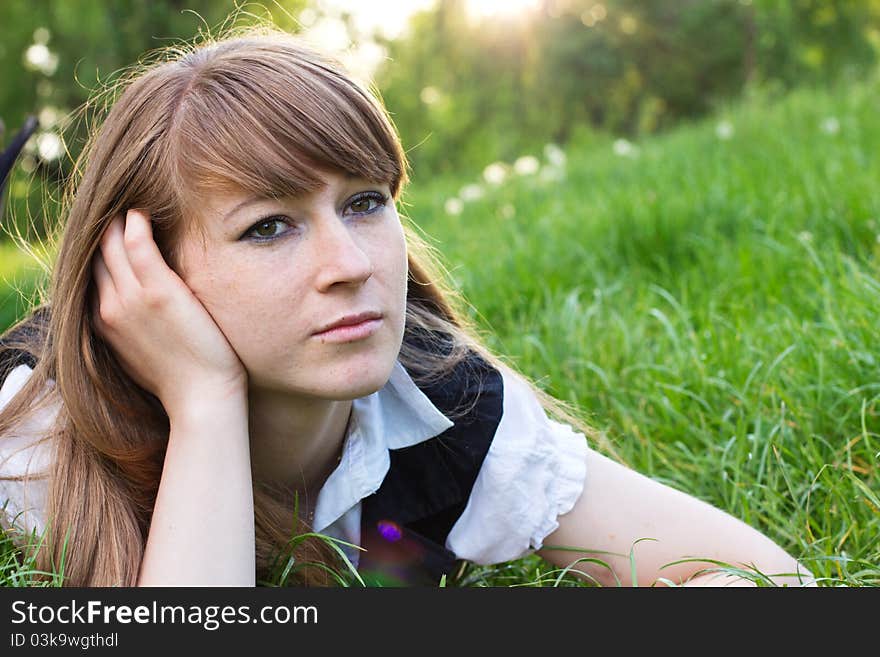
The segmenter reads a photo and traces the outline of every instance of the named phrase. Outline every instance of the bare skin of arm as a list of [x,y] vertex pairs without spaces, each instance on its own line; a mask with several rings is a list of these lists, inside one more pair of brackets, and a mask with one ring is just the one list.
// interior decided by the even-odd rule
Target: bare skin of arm
[[216,323],[187,286],[165,262],[154,241],[149,219],[144,212],[129,210],[125,219],[117,217],[104,233],[93,267],[97,291],[93,309],[96,326],[102,338],[111,346],[124,369],[138,384],[159,398],[171,422],[168,448],[138,580],[140,586],[253,586],[255,578],[254,516],[248,430],[247,377],[243,366]]
[[231,392],[227,394],[211,393],[197,398],[179,414],[170,417],[171,430],[163,470],[138,581],[138,586],[255,586],[255,566],[254,515],[248,433],[246,393]]
[[[539,554],[554,565],[565,567],[582,558],[601,560],[612,569],[588,561],[573,565],[604,586],[622,586],[662,584],[665,579],[676,585],[695,586],[755,586],[750,580],[725,573],[699,573],[719,566],[708,561],[689,561],[663,567],[673,562],[690,558],[714,560],[748,571],[755,568],[779,585],[802,586],[813,581],[813,576],[789,554],[762,533],[725,512],[687,494],[653,480],[593,451],[588,451],[585,489],[572,510],[559,517],[559,527],[547,537]],[[580,552],[552,549],[553,545],[583,548]],[[632,574],[630,553],[635,563],[635,580]]]

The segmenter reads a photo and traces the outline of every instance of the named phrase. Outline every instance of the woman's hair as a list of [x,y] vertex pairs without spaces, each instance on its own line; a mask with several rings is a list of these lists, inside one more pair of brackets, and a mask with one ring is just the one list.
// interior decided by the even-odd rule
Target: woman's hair
[[[48,475],[47,534],[35,555],[38,568],[56,573],[63,567],[65,586],[135,585],[161,475],[169,428],[168,418],[158,400],[132,382],[96,331],[90,312],[93,289],[91,262],[102,235],[114,216],[134,207],[148,209],[156,242],[172,269],[179,263],[175,247],[183,231],[200,230],[194,219],[200,200],[217,191],[236,189],[271,197],[302,195],[320,187],[319,169],[340,171],[388,183],[397,202],[407,181],[407,163],[397,133],[379,100],[332,60],[312,50],[294,36],[266,27],[202,38],[201,43],[156,51],[158,58],[129,72],[117,87],[122,91],[86,144],[66,192],[49,289],[34,312],[7,332],[3,346],[33,355],[34,372],[23,389],[0,414],[0,435],[7,435],[35,409],[59,401],[57,419],[48,436],[54,455]],[[409,266],[404,341],[398,358],[418,384],[438,381],[475,352],[498,368],[506,365],[484,347],[478,329],[467,321],[463,298],[445,282],[446,272],[432,248],[405,222]],[[254,482],[258,582],[267,577],[278,554],[284,554],[292,537],[309,531],[295,516],[289,491],[274,490]],[[596,435],[570,408],[531,384],[546,410],[590,436]],[[296,562],[328,561],[329,550],[319,539],[296,542]],[[327,584],[324,568],[303,569],[297,584]]]

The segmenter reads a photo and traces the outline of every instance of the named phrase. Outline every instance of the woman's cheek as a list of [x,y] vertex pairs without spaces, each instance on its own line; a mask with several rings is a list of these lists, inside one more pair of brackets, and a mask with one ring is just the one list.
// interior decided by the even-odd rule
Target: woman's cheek
[[393,225],[393,231],[392,238],[387,242],[395,245],[393,251],[396,255],[394,271],[395,278],[405,287],[408,271],[408,261],[406,239],[401,224],[396,220]]

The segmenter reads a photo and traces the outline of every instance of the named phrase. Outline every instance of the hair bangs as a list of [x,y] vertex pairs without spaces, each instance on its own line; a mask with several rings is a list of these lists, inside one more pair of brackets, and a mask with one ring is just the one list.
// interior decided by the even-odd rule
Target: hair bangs
[[235,189],[266,197],[296,197],[317,190],[322,184],[321,171],[338,171],[373,181],[389,184],[395,196],[405,180],[405,159],[392,125],[384,118],[378,103],[346,77],[318,61],[304,59],[298,47],[266,49],[232,51],[217,54],[203,63],[195,62],[197,70],[178,111],[176,122],[179,182],[186,195],[199,200],[212,192]]

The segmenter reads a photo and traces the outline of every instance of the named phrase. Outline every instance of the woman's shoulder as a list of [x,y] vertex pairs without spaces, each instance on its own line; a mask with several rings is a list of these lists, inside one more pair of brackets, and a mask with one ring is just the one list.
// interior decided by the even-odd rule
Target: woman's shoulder
[[[2,411],[25,386],[34,374],[45,338],[49,315],[49,308],[45,305],[36,308],[26,317],[0,335],[0,411]],[[25,442],[30,443],[48,434],[58,412],[58,402],[52,403],[47,404],[39,403],[14,426],[10,435],[0,436],[0,457],[14,447],[18,448]],[[42,402],[45,395],[51,391],[56,383],[50,377],[37,401]],[[0,474],[5,474],[2,460],[0,460]]]
[[[45,512],[48,499],[48,477],[54,455],[49,437],[60,407],[56,402],[38,406],[33,409],[0,436],[0,527],[7,531],[15,529],[27,535],[34,531],[39,535],[43,532],[45,524]],[[44,343],[49,316],[49,306],[41,306],[0,335],[0,413],[19,394],[34,374],[40,352]],[[50,391],[55,382],[49,379],[45,393]]]
[[[14,526],[28,533],[33,530],[42,533],[48,490],[48,476],[53,456],[50,443],[46,439],[55,420],[58,408],[46,407],[31,413],[12,430],[0,437],[0,526],[7,530]],[[0,412],[4,409],[12,399],[25,385],[33,373],[33,369],[26,364],[20,364],[7,372],[0,388]]]
[[[50,463],[50,456],[46,438],[51,432],[59,410],[57,402],[36,408],[25,416],[0,438],[0,477],[13,477],[43,472],[47,470]],[[10,371],[0,387],[0,410],[1,412],[22,389],[33,374],[33,369],[23,363]],[[51,381],[47,385],[47,391],[54,385]]]
[[447,538],[447,546],[462,558],[482,564],[498,563],[518,558],[542,547],[544,539],[558,526],[558,517],[572,509],[583,490],[586,477],[587,437],[567,424],[551,419],[525,377],[503,365],[499,369],[503,396],[501,416],[487,454],[473,487],[468,504]]

